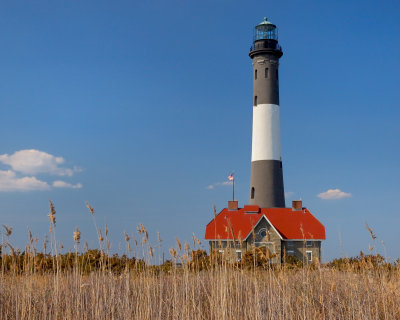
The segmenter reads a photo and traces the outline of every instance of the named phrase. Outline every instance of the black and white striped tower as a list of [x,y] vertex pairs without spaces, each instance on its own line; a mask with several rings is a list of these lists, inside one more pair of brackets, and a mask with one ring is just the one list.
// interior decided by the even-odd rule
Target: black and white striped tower
[[264,21],[257,25],[254,30],[253,44],[250,50],[249,56],[252,60],[253,68],[253,117],[252,140],[251,171],[250,194],[250,204],[259,206],[263,208],[280,207],[285,207],[281,152],[280,119],[279,92],[279,59],[283,54],[282,50],[278,42],[278,34],[276,26],[268,21],[264,17]]

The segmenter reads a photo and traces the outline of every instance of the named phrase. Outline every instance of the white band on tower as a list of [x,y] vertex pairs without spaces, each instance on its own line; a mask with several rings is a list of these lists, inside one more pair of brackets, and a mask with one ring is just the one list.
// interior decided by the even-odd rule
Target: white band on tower
[[253,107],[253,118],[252,141],[252,152],[251,161],[266,160],[281,160],[281,148],[280,125],[280,109],[279,105],[273,104],[259,104]]

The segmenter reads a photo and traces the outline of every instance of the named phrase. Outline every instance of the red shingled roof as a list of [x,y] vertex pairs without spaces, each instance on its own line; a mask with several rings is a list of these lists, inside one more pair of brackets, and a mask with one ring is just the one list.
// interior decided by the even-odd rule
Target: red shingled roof
[[225,240],[233,240],[232,233],[235,239],[246,239],[264,215],[268,220],[279,233],[283,239],[312,239],[325,240],[325,228],[305,207],[300,211],[293,211],[292,208],[260,208],[257,206],[249,206],[245,205],[244,208],[232,211],[225,208],[206,226],[205,239],[208,240],[218,239]]

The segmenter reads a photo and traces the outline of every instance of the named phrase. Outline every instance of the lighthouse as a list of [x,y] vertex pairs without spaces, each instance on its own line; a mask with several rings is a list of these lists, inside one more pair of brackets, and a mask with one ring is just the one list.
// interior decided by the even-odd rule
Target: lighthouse
[[234,262],[241,261],[243,254],[256,247],[263,248],[270,253],[267,258],[271,264],[279,264],[290,259],[297,259],[304,262],[310,263],[321,260],[321,242],[326,239],[325,228],[303,204],[301,200],[294,200],[291,207],[285,207],[281,152],[279,86],[279,60],[283,55],[282,50],[278,42],[278,35],[276,26],[265,19],[255,27],[253,42],[249,55],[252,60],[253,70],[253,112],[250,195],[250,204],[239,207],[237,200],[228,201],[228,207],[216,214],[206,227],[205,238],[209,243],[209,252],[216,251],[228,260]]
[[279,60],[283,54],[282,49],[278,42],[278,32],[276,26],[264,18],[264,21],[254,27],[253,44],[251,47],[249,55],[252,60],[253,70],[253,109],[252,136],[251,169],[250,192],[250,204],[264,208],[285,207],[283,176],[281,152],[280,117],[279,92]]

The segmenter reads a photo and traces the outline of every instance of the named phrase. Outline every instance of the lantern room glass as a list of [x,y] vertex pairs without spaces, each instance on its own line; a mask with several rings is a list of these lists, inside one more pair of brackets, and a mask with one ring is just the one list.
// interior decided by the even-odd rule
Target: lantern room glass
[[267,39],[278,40],[278,32],[276,26],[272,24],[260,24],[255,27],[254,32],[254,41]]

